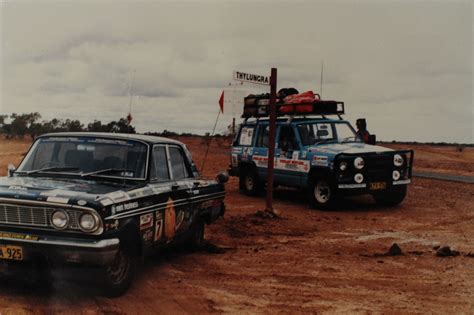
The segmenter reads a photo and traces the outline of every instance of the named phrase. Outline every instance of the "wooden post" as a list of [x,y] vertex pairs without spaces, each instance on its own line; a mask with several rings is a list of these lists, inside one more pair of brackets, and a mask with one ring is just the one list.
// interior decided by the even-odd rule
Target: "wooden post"
[[276,67],[271,69],[270,86],[271,94],[269,107],[270,111],[269,132],[268,164],[267,171],[268,169],[267,184],[266,209],[266,211],[271,213],[275,215],[276,214],[273,208],[273,190],[274,168],[275,143],[276,123],[276,110],[275,105],[276,101],[277,79],[277,71]]

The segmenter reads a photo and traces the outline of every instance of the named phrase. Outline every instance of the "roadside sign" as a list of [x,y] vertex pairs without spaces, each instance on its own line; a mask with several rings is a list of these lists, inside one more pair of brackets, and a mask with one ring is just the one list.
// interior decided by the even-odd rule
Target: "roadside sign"
[[234,80],[243,82],[247,82],[257,84],[266,85],[270,85],[270,77],[268,76],[261,75],[257,74],[253,74],[247,73],[245,72],[235,71],[234,70],[233,75]]

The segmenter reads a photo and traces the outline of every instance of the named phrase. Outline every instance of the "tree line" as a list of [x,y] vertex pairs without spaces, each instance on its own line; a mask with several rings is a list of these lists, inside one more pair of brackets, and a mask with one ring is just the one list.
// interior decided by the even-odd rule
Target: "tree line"
[[42,116],[37,112],[32,113],[27,113],[19,114],[13,113],[10,115],[0,115],[0,132],[7,138],[23,138],[27,135],[31,136],[33,139],[43,134],[53,132],[79,131],[96,132],[134,133],[136,133],[135,127],[128,123],[127,118],[120,118],[119,120],[106,123],[103,123],[99,120],[95,120],[89,124],[85,125],[78,120],[66,119],[60,119],[54,118],[50,120],[41,120]]

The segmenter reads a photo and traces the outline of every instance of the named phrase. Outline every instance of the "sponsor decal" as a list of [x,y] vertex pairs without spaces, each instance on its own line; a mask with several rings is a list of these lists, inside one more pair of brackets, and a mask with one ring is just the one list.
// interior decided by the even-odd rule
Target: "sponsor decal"
[[83,200],[78,200],[77,203],[78,205],[83,206],[87,204],[87,201]]
[[58,197],[51,197],[51,196],[47,198],[47,201],[50,202],[56,203],[67,204],[69,200],[68,198]]
[[105,195],[109,198],[115,203],[117,203],[129,200],[130,199],[129,195],[122,191],[117,191],[115,192],[110,193],[107,195]]
[[113,201],[109,198],[103,198],[105,199],[101,199],[100,202],[104,207],[113,204]]
[[183,223],[185,214],[184,211],[178,211],[176,218],[176,225],[175,229],[176,231],[179,230]]
[[113,206],[112,207],[112,212],[115,213],[123,211],[128,210],[134,209],[139,207],[139,203],[137,202],[132,202],[124,204]]
[[153,227],[153,213],[148,213],[141,216],[140,217],[140,230],[144,230]]
[[242,152],[242,148],[233,148],[232,150],[232,154],[240,154]]
[[241,133],[239,143],[240,145],[247,146],[251,145],[253,136],[254,128],[255,127],[243,127],[241,131]]
[[238,156],[236,154],[232,154],[232,157],[231,162],[233,167],[237,167],[238,165]]
[[114,220],[114,221],[110,223],[106,223],[105,226],[105,230],[113,230],[118,228],[119,226],[119,222],[118,220]]
[[328,157],[326,156],[318,155],[314,155],[312,161],[312,165],[323,166],[328,166]]
[[258,168],[259,167],[267,167],[268,165],[268,156],[253,156],[252,160],[254,161]]
[[142,237],[145,242],[150,242],[153,238],[153,230],[151,229],[146,230],[143,234]]
[[309,170],[309,161],[299,160],[283,159],[279,158],[281,159],[277,159],[277,164],[275,168],[295,171],[302,172],[308,172]]
[[36,241],[40,238],[38,236],[32,235],[23,234],[4,232],[0,232],[0,238],[8,238],[22,240],[29,240]]
[[156,219],[155,220],[155,229],[154,240],[155,242],[161,239],[162,235],[163,227],[163,214],[161,211],[157,211],[155,214]]
[[164,223],[165,223],[164,232],[167,241],[171,241],[175,234],[176,228],[176,213],[173,200],[170,197],[167,202],[167,205],[165,210],[165,214]]
[[164,186],[160,185],[162,186],[155,186],[151,187],[152,190],[154,194],[159,194],[170,190],[169,186]]

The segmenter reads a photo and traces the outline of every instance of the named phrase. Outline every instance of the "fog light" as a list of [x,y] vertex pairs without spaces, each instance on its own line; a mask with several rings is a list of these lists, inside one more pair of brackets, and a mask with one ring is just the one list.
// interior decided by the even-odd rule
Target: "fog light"
[[339,166],[339,167],[341,171],[345,171],[346,170],[348,166],[347,162],[343,161],[342,161]]
[[62,210],[58,210],[54,212],[53,213],[51,217],[51,223],[55,229],[63,229],[67,228],[69,222],[69,218],[66,212]]
[[364,166],[365,165],[364,160],[362,157],[356,157],[354,161],[354,165],[356,169],[362,169]]
[[361,174],[359,173],[354,176],[354,181],[357,183],[362,183],[364,179],[364,176]]
[[400,179],[400,172],[395,170],[394,172],[393,170],[392,176],[393,180],[397,181],[398,180]]
[[91,214],[87,213],[85,213],[81,215],[79,221],[80,228],[85,232],[91,232],[97,229],[98,223],[96,217]]

